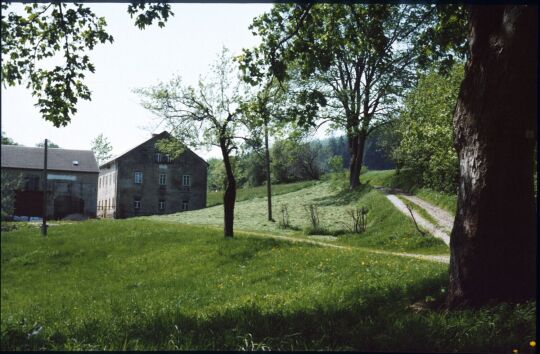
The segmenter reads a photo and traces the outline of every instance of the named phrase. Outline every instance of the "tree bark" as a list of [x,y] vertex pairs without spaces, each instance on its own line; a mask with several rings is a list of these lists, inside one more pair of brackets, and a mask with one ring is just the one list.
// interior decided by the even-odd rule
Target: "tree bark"
[[491,301],[521,301],[536,298],[536,205],[533,189],[533,154],[536,139],[537,91],[537,11],[536,6],[470,6],[470,54],[454,115],[454,144],[460,160],[460,175],[457,212],[451,236],[450,282],[447,303],[451,308],[467,305],[479,306]]
[[349,189],[352,190],[360,186],[360,175],[361,169],[363,162],[363,157],[366,138],[365,132],[361,131],[359,132],[348,136],[349,150],[351,157],[349,165]]
[[224,237],[233,237],[234,209],[235,205],[236,191],[236,183],[232,168],[229,155],[228,147],[225,140],[223,138],[220,143],[227,179],[227,185],[225,190],[224,199]]

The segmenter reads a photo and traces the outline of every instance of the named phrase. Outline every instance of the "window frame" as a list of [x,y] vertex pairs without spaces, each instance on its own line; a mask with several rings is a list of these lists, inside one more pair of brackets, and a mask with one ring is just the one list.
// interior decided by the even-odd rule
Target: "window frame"
[[[143,182],[143,172],[141,171],[134,171],[134,184],[142,184]],[[140,176],[140,181],[138,182],[137,176]]]
[[[191,187],[191,175],[183,175],[182,178],[182,186],[185,187]],[[186,176],[187,178],[187,182],[188,182],[186,185]]]
[[[162,186],[166,186],[167,178],[167,174],[165,173],[160,173],[159,176],[159,185]],[[163,184],[162,181],[162,176],[163,178]]]

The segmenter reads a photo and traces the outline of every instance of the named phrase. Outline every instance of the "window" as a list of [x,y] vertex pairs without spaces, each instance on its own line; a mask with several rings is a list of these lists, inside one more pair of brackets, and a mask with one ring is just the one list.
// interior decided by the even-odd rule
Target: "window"
[[98,188],[102,187],[101,186],[101,177],[99,177],[98,180]]
[[138,210],[139,208],[140,210],[141,203],[140,199],[135,199],[134,202],[134,209]]
[[143,179],[143,172],[135,172],[134,175],[134,183],[139,184],[141,184]]
[[163,186],[166,185],[166,174],[160,174],[159,177],[159,184]]
[[188,186],[188,188],[191,184],[191,182],[190,175],[183,175],[183,181],[182,185],[184,186]]
[[159,201],[159,210],[162,211],[165,209],[165,201]]
[[188,201],[183,201],[182,204],[182,211],[184,211],[188,210]]
[[155,161],[158,163],[170,163],[171,161],[170,156],[167,154],[156,153],[155,156]]

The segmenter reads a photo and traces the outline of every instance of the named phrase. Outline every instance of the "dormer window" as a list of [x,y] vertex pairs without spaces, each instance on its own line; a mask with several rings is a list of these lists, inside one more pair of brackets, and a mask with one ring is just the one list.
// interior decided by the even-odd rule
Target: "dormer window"
[[72,161],[72,162],[74,166],[78,166],[79,164],[80,163],[76,160]]

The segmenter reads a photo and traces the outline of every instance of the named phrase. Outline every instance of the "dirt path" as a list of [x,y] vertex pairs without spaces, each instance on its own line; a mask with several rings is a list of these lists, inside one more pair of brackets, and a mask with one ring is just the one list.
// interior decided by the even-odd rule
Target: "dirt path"
[[454,218],[450,213],[419,198],[419,197],[403,194],[398,194],[402,197],[416,204],[425,210],[430,216],[434,218],[439,225],[449,234],[450,234],[453,226]]
[[[443,227],[437,226],[428,221],[412,209],[412,213],[418,225],[422,227],[435,237],[440,239],[448,245],[449,245],[450,241],[449,233],[444,230]],[[411,217],[410,213],[406,206],[404,202],[399,199],[396,195],[392,194],[385,194],[388,199],[396,208],[409,217]],[[432,215],[437,222],[440,221]],[[432,214],[426,210],[430,215]]]
[[279,240],[286,240],[291,242],[312,244],[324,247],[348,250],[359,250],[372,253],[389,255],[412,258],[449,264],[449,255],[427,255],[408,253],[395,252],[389,251],[377,250],[369,248],[359,247],[354,247],[338,245],[317,241],[295,237],[283,236],[259,232],[245,231],[238,230],[234,233],[241,235],[261,237],[278,239]]

